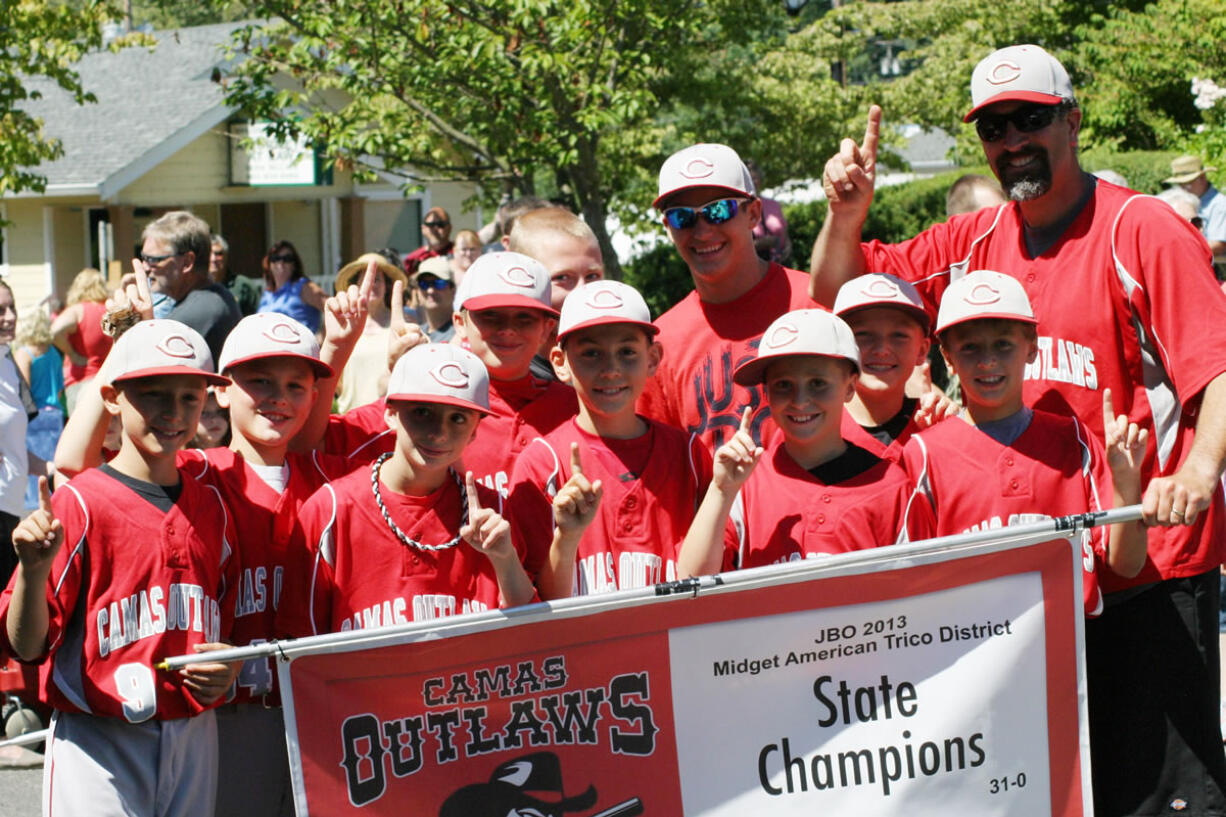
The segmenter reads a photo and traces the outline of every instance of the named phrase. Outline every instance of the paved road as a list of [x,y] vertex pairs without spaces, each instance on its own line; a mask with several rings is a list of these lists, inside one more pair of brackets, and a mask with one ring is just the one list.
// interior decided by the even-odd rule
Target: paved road
[[40,814],[42,769],[8,769],[0,768],[0,817],[36,817]]

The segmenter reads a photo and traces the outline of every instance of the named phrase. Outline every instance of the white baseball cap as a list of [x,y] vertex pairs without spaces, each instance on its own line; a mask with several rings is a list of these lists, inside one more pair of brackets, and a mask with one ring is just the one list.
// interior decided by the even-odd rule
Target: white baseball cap
[[492,414],[489,408],[489,377],[487,369],[476,355],[458,346],[448,343],[432,343],[416,346],[405,353],[396,363],[389,377],[386,397],[386,401],[410,401],[445,404],[475,410],[484,414]]
[[836,297],[833,313],[842,317],[859,310],[877,307],[892,307],[902,310],[920,322],[926,331],[930,323],[930,318],[919,293],[912,284],[895,276],[882,273],[873,273],[854,278],[842,285]]
[[539,261],[517,252],[501,251],[484,254],[476,259],[466,272],[454,302],[454,310],[466,309],[470,311],[500,307],[518,307],[540,310],[555,318],[560,314],[551,306],[551,286],[549,273]]
[[860,368],[859,350],[852,329],[842,318],[822,309],[802,309],[787,313],[775,320],[767,329],[760,341],[756,358],[741,365],[733,373],[733,381],[742,386],[752,386],[762,382],[767,367],[777,359],[792,356],[832,357],[849,360],[858,372]]
[[310,363],[317,376],[327,378],[333,376],[334,370],[320,360],[320,345],[314,334],[306,327],[294,319],[279,313],[268,312],[254,314],[243,318],[228,335],[220,352],[219,369],[224,372],[236,365],[258,359],[277,357],[286,357],[303,359]]
[[734,150],[726,145],[710,143],[693,145],[675,153],[665,161],[659,172],[658,195],[652,206],[660,209],[663,201],[673,194],[686,189],[700,187],[722,188],[731,193],[743,196],[754,196],[756,192],[749,170]]
[[647,331],[649,335],[655,335],[658,330],[652,323],[649,309],[641,294],[633,287],[618,281],[602,280],[581,285],[568,294],[562,306],[557,337],[559,343],[570,333],[588,327],[605,324],[633,324]]
[[161,375],[201,375],[210,385],[227,385],[231,382],[229,378],[214,373],[213,360],[206,342],[198,332],[185,324],[169,319],[152,319],[139,322],[128,330],[116,341],[103,366],[103,382],[110,384],[126,380]]
[[989,270],[979,270],[970,273],[948,287],[941,298],[936,330],[938,334],[955,325],[969,321],[983,319],[1006,319],[1037,325],[1030,302],[1021,283],[1011,276]]
[[979,62],[973,72],[971,82],[972,108],[964,117],[963,122],[971,122],[985,106],[1005,101],[1023,101],[1051,105],[1075,101],[1071,79],[1061,63],[1038,45],[1026,44],[1006,47],[995,51]]

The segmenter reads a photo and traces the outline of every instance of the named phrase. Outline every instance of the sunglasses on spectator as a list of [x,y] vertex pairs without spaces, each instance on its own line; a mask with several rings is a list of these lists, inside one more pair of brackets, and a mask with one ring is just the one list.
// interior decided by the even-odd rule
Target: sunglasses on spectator
[[435,228],[442,228],[448,226],[448,222],[444,221],[436,220],[428,220],[423,222],[424,226]]
[[997,142],[1005,137],[1007,125],[1011,123],[1019,133],[1032,133],[1043,129],[1050,125],[1061,110],[1061,105],[1035,105],[1022,106],[1006,114],[981,114],[975,121],[976,131],[983,142]]
[[1203,230],[1204,224],[1203,218],[1197,216],[1190,219],[1190,224],[1199,230]]
[[280,254],[278,255],[270,256],[269,261],[272,263],[293,263],[295,259],[293,255],[287,254]]
[[142,252],[138,257],[146,267],[152,267],[157,266],[169,259],[184,254],[182,253],[175,253],[160,255],[149,255]]
[[434,290],[439,291],[444,290],[451,286],[451,283],[440,278],[428,277],[430,278],[419,278],[417,282],[418,288],[423,291],[427,291]]
[[740,203],[744,199],[729,198],[712,201],[698,208],[686,207],[672,207],[664,210],[664,218],[667,224],[674,229],[679,230],[693,228],[700,215],[709,225],[718,225],[729,221],[737,215]]

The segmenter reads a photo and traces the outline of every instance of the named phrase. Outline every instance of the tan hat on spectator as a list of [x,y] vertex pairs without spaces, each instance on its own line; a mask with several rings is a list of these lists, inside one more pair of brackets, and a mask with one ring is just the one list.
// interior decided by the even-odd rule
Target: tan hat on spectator
[[351,284],[359,283],[362,276],[371,260],[375,261],[379,270],[387,277],[389,286],[397,280],[407,283],[407,278],[403,270],[389,263],[385,257],[378,253],[364,253],[356,259],[343,266],[336,276],[334,287],[335,292],[345,291]]
[[1183,184],[1193,181],[1204,173],[1216,171],[1216,166],[1204,167],[1201,157],[1192,155],[1183,155],[1171,161],[1171,170],[1172,176],[1163,180],[1163,184]]

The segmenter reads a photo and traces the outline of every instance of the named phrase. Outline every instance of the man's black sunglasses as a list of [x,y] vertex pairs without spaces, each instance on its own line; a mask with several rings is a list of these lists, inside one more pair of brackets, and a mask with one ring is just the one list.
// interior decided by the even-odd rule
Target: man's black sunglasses
[[1004,138],[1009,122],[1019,133],[1030,133],[1041,130],[1049,126],[1063,109],[1063,105],[1043,105],[1035,104],[1020,107],[1006,114],[981,113],[975,121],[976,131],[983,142],[995,142]]
[[435,228],[442,228],[448,226],[448,223],[444,221],[434,220],[428,220],[423,222],[424,226]]

